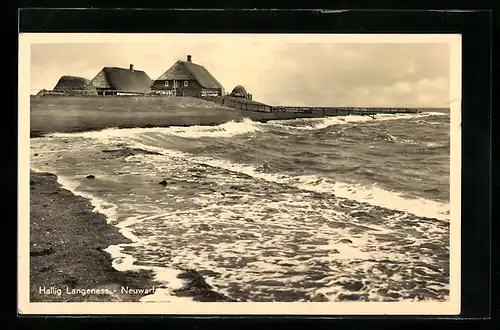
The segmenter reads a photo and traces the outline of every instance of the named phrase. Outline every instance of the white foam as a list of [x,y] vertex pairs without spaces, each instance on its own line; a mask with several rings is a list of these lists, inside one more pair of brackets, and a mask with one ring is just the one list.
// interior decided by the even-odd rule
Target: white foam
[[[427,147],[431,148],[436,147],[441,147],[445,146],[444,144],[436,143],[437,142],[432,142],[416,141],[412,139],[404,139],[400,140],[396,137],[390,134],[386,133],[385,135],[376,137],[375,140],[379,139],[383,139],[387,141],[389,141],[400,144],[413,145],[418,145]],[[373,146],[369,146],[370,150],[371,149],[375,148]]]
[[177,126],[146,128],[127,128],[123,129],[113,128],[104,129],[99,131],[90,131],[78,133],[54,133],[47,136],[52,137],[61,137],[66,138],[78,136],[102,140],[106,140],[123,137],[133,137],[138,134],[151,133],[157,133],[183,137],[186,138],[213,137],[231,137],[236,135],[250,133],[260,131],[259,124],[245,117],[241,122],[231,121],[216,126],[200,125],[181,127]]
[[428,116],[450,116],[450,114],[449,113],[441,112],[422,112],[423,115]]
[[168,128],[168,134],[189,138],[210,137],[231,137],[235,135],[250,133],[262,130],[257,126],[259,125],[246,117],[242,122],[238,122],[232,121],[216,126],[212,127],[206,126],[192,126],[184,128],[173,128],[175,127]]
[[339,182],[332,182],[327,179],[313,175],[305,176],[289,176],[285,175],[259,172],[254,166],[237,164],[222,160],[214,159],[206,157],[192,157],[193,161],[213,166],[248,175],[268,181],[283,184],[287,184],[302,189],[310,191],[334,194],[336,196],[370,204],[395,210],[407,212],[418,216],[442,219],[448,219],[448,215],[450,207],[449,203],[443,203],[422,198],[407,198],[396,192],[383,189],[374,184],[371,186]]
[[117,207],[115,204],[109,203],[90,194],[80,191],[77,189],[79,185],[77,182],[66,177],[61,175],[57,175],[57,181],[63,188],[68,190],[74,195],[80,196],[88,199],[93,207],[93,212],[100,213],[106,215],[107,223],[113,223],[116,219],[116,211]]
[[[450,208],[449,203],[444,203],[423,198],[407,198],[396,192],[383,189],[374,184],[371,186],[366,186],[358,184],[351,184],[335,182],[332,187],[331,183],[326,183],[322,186],[317,187],[318,191],[327,192],[333,190],[336,196],[347,198],[361,202],[365,202],[370,204],[395,210],[404,211],[413,214],[417,216],[442,219],[449,219],[448,215]],[[307,189],[308,184],[306,183],[301,186]]]
[[[113,245],[104,250],[113,256],[113,268],[119,271],[139,271],[141,270],[152,271],[156,274],[154,280],[162,283],[162,286],[165,286],[169,289],[164,289],[159,296],[164,296],[167,292],[172,296],[172,291],[183,287],[184,281],[177,277],[181,272],[178,270],[170,268],[150,266],[141,266],[133,264],[137,260],[130,255],[123,253],[122,250],[124,246],[128,246],[131,244],[121,244],[117,245]],[[140,299],[151,300],[153,297],[146,296]]]
[[[312,130],[323,129],[333,125],[338,125],[350,123],[393,120],[402,119],[409,119],[426,117],[435,114],[433,113],[420,113],[418,114],[378,114],[369,116],[367,115],[359,115],[337,116],[322,118],[307,118],[284,120],[273,120],[268,122],[268,124],[284,128],[302,130]],[[290,124],[299,122],[309,123],[311,125],[297,126],[292,126]]]
[[370,186],[358,184],[339,182],[332,182],[331,180],[314,175],[293,176],[261,172],[255,166],[232,163],[228,161],[208,157],[194,156],[178,151],[172,151],[156,147],[152,148],[141,143],[134,143],[134,145],[143,148],[147,150],[158,151],[177,157],[188,159],[193,162],[212,166],[244,174],[271,182],[290,185],[302,189],[315,192],[330,193],[336,196],[390,209],[407,212],[417,216],[449,220],[449,216],[450,204],[446,202],[441,202],[418,197],[408,198],[397,192],[388,190],[381,188],[375,183]]
[[[150,133],[156,133],[187,138],[214,137],[221,137],[226,138],[241,134],[251,133],[261,131],[261,127],[270,125],[289,129],[308,130],[322,129],[334,125],[359,122],[392,120],[417,118],[426,117],[434,115],[450,115],[446,113],[434,112],[425,112],[417,114],[392,114],[358,115],[338,116],[315,118],[304,118],[281,120],[272,120],[265,123],[257,123],[246,117],[240,122],[231,121],[215,126],[200,125],[181,127],[177,126],[146,128],[109,128],[97,131],[90,131],[74,133],[56,133],[48,134],[44,139],[59,138],[69,138],[82,137],[111,141],[117,138],[134,137],[139,134]],[[298,121],[312,124],[304,126],[290,126],[290,124]]]
[[[391,220],[389,214],[380,225],[364,222],[352,217],[348,209],[343,212],[334,209],[340,200],[332,199],[319,200],[310,198],[310,193],[292,194],[285,191],[272,197],[249,193],[249,202],[229,205],[223,203],[227,197],[217,195],[197,194],[188,200],[196,205],[180,206],[166,206],[157,211],[152,209],[151,214],[131,218],[121,224],[148,231],[147,237],[140,237],[141,241],[133,246],[138,260],[160,264],[165,260],[168,264],[201,270],[209,270],[221,275],[204,275],[205,279],[216,291],[231,297],[247,299],[260,296],[273,299],[273,294],[264,291],[276,289],[276,284],[265,284],[271,282],[278,283],[293,283],[287,278],[289,272],[297,273],[296,280],[309,283],[308,273],[318,266],[331,268],[334,275],[331,279],[317,279],[313,287],[284,289],[309,294],[321,286],[331,287],[344,274],[359,278],[360,272],[377,278],[373,288],[384,287],[384,272],[370,275],[378,270],[367,259],[388,259],[407,262],[415,259],[415,254],[400,253],[397,246],[388,246],[389,249],[378,250],[385,244],[377,241],[377,235],[394,233],[397,221],[405,216],[400,214],[398,219]],[[210,172],[213,180],[225,185],[239,183],[256,184],[251,178],[237,177],[215,170]],[[172,301],[168,289],[159,289],[153,295],[146,297],[142,301]],[[188,173],[184,162],[168,159],[164,165],[171,166],[179,178]],[[118,267],[130,268],[135,260],[125,256]],[[346,229],[329,226],[330,221],[346,224]],[[213,229],[201,232],[198,228],[200,224],[209,224]],[[351,228],[361,226],[364,233],[352,233]],[[346,289],[339,287],[335,294],[346,293]],[[160,217],[166,217],[167,221],[156,221]],[[313,235],[301,237],[304,232]],[[249,290],[251,294],[238,292]],[[150,160],[156,164],[154,156]],[[430,259],[428,263],[433,264],[434,260]],[[168,251],[167,256],[161,251]],[[295,247],[301,252],[296,253]],[[114,251],[117,256],[120,251]]]

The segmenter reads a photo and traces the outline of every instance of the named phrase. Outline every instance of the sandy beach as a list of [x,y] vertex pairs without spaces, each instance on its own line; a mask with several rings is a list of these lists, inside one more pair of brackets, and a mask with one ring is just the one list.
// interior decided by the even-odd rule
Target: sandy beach
[[[128,242],[128,240],[119,233],[117,228],[107,224],[105,216],[94,211],[89,201],[73,194],[59,185],[54,174],[31,172],[30,189],[30,301],[37,302],[126,301],[137,301],[143,294],[134,294],[122,293],[121,287],[152,289],[156,283],[152,279],[152,274],[147,272],[119,272],[112,268],[110,257],[104,250],[110,245]],[[86,295],[83,290],[97,290]]]

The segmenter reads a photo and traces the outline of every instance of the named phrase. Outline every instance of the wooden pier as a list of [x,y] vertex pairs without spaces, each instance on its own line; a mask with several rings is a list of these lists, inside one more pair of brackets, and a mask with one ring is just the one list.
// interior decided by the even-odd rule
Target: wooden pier
[[337,116],[350,115],[385,114],[408,113],[420,113],[422,110],[414,108],[390,108],[372,107],[368,108],[354,107],[301,107],[279,106],[272,107],[272,112],[302,113],[319,114]]
[[308,107],[286,106],[272,106],[246,99],[240,99],[232,97],[208,96],[206,97],[200,97],[200,98],[225,106],[241,110],[258,112],[279,113],[293,113],[314,116],[333,116],[356,115],[394,114],[399,113],[418,113],[422,112],[422,109],[414,108],[399,108],[377,107]]

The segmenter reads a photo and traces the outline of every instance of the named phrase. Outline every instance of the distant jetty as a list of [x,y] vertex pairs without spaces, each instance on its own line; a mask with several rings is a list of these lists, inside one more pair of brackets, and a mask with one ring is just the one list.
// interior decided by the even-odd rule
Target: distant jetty
[[296,106],[274,106],[268,105],[248,99],[230,96],[223,97],[209,96],[201,98],[223,106],[246,111],[279,113],[280,112],[284,113],[307,114],[327,116],[361,115],[367,115],[401,113],[419,113],[424,110],[421,108],[400,108],[378,107],[318,107]]

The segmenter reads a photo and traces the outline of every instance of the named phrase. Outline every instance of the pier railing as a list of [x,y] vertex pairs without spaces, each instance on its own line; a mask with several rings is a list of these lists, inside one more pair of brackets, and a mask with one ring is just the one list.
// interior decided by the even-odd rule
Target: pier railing
[[270,106],[249,100],[243,99],[240,101],[234,98],[230,98],[218,96],[204,96],[200,98],[225,106],[237,109],[249,111],[266,112],[277,113],[281,112],[286,113],[295,113],[330,116],[355,115],[365,115],[407,113],[418,113],[422,110],[415,108],[397,108],[375,107],[310,107],[288,106]]
[[232,98],[217,96],[200,96],[201,99],[213,102],[220,105],[233,108],[235,109],[239,109],[247,111],[266,112],[273,112],[272,109],[274,107],[267,105],[263,104],[246,99],[237,100],[236,98]]

